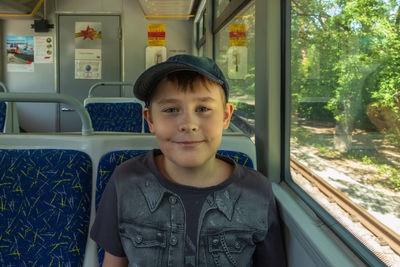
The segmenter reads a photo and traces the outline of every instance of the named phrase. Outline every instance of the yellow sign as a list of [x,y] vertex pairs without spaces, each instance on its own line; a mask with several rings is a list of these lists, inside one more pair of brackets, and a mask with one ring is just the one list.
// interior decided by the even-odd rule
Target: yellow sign
[[148,24],[148,46],[165,46],[165,24]]
[[246,46],[246,24],[230,24],[229,27],[229,46]]

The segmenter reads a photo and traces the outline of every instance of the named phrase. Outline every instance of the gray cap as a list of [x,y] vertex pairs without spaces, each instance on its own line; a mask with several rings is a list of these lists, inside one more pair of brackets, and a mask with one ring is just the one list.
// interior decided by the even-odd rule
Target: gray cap
[[169,58],[164,62],[158,64],[151,67],[141,74],[139,78],[136,81],[134,87],[134,93],[137,98],[148,104],[154,89],[155,89],[160,80],[171,73],[181,71],[194,71],[221,85],[225,92],[226,100],[228,100],[229,92],[229,86],[222,72],[215,62],[211,59],[206,57],[198,57],[185,54],[181,54]]

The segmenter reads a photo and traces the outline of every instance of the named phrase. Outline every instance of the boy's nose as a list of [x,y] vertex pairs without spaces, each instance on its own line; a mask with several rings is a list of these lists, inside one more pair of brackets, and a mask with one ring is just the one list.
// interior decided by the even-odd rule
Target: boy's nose
[[179,131],[184,132],[198,131],[198,124],[196,120],[192,115],[188,114],[184,114],[181,122],[179,125]]
[[190,123],[182,123],[179,127],[179,131],[184,132],[188,132],[192,131],[194,132],[198,130],[198,126],[196,124]]

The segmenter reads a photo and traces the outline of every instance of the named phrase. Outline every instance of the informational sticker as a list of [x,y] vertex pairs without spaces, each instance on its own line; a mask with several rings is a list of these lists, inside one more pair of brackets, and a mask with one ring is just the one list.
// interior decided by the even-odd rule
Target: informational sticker
[[165,40],[165,24],[148,24],[148,46],[164,46],[166,45]]
[[54,61],[54,50],[53,37],[51,36],[35,36],[34,39],[34,47],[35,63],[53,63]]
[[245,77],[247,73],[247,64],[248,66],[247,53],[248,55],[247,47],[241,46],[230,46],[227,52],[228,68],[228,77],[231,79],[245,79]]
[[101,60],[101,49],[75,49],[75,60],[81,60],[85,59],[92,60]]
[[75,60],[75,79],[101,79],[101,74],[102,62],[98,60]]
[[34,72],[34,40],[33,36],[7,36],[6,42],[7,58],[7,72]]
[[101,79],[102,75],[101,73],[102,65],[102,26],[101,22],[76,22],[75,25],[75,79]]
[[229,27],[229,46],[246,46],[246,24],[230,24]]
[[146,49],[146,69],[154,65],[162,62],[166,60],[166,47],[162,46],[148,46]]
[[[93,46],[97,46],[97,48],[101,48],[102,30],[102,26],[101,22],[76,22],[75,25],[75,46],[81,48],[96,48]],[[86,40],[95,41],[93,42],[83,42]]]

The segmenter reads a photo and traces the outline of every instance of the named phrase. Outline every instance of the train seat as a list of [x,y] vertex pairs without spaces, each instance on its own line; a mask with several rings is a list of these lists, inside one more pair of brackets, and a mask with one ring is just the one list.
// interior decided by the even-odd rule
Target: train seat
[[84,260],[90,217],[92,181],[92,161],[86,153],[74,150],[60,149],[14,149],[0,149],[0,230],[1,234],[0,241],[0,262],[9,264],[13,266],[48,266],[52,265],[73,266],[82,266]]
[[[149,150],[121,150],[117,151],[112,151],[102,156],[99,162],[97,173],[96,189],[95,202],[96,212],[100,202],[102,193],[103,193],[107,183],[109,180],[114,170],[118,165],[131,158],[147,152]],[[232,159],[239,164],[251,168],[255,168],[251,157],[244,153],[236,151],[226,150],[219,150],[217,154],[223,155]],[[98,256],[100,264],[104,258],[104,250],[98,247]]]
[[143,103],[134,98],[110,97],[92,97],[84,99],[84,105],[88,112],[91,118],[94,130],[99,131],[126,132],[149,132],[147,124],[144,119],[142,114],[143,108]]

